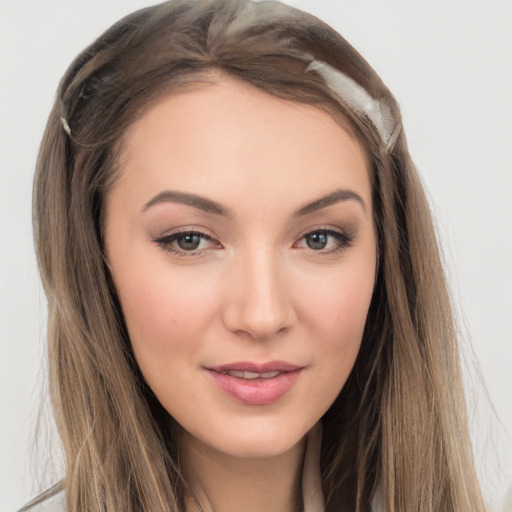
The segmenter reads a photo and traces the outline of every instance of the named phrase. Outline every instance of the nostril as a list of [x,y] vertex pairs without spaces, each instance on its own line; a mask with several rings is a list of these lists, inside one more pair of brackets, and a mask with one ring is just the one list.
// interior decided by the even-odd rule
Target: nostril
[[225,306],[223,313],[223,320],[226,328],[240,336],[256,340],[264,340],[286,333],[297,320],[291,295],[291,289],[287,282],[287,273],[285,269],[277,268],[277,261],[273,252],[253,250],[241,255],[232,271],[231,280],[232,286],[226,289]]
[[265,321],[255,322],[254,320],[242,319],[236,321],[237,328],[232,328],[233,322],[225,322],[226,327],[237,335],[241,337],[249,338],[254,340],[263,341],[273,338],[277,335],[284,335],[291,327],[291,322],[288,322],[290,325],[283,325],[285,319],[272,318]]

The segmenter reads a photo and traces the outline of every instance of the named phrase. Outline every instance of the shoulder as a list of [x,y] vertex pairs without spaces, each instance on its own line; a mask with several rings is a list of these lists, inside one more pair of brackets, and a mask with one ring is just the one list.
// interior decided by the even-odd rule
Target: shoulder
[[37,497],[17,512],[66,512],[67,509],[66,504],[66,498],[64,488],[62,482],[60,482]]
[[383,496],[380,489],[377,489],[377,490],[374,495],[371,504],[371,512],[384,512],[385,510],[384,501]]

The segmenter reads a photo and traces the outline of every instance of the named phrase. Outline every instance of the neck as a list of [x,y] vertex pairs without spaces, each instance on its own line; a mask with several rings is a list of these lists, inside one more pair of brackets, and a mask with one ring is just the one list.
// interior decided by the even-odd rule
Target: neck
[[189,491],[185,493],[185,512],[192,512],[263,512],[296,512],[303,509],[302,499],[301,478],[305,443],[302,441],[283,454],[262,458],[246,458],[227,455],[205,445],[185,434],[180,447],[182,471],[189,486]]

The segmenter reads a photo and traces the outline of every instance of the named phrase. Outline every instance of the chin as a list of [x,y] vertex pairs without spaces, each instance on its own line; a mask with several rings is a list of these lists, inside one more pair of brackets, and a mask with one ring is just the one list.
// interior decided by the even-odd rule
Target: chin
[[267,458],[280,456],[288,452],[300,443],[316,421],[296,424],[292,427],[288,422],[277,422],[259,421],[253,418],[250,422],[231,428],[212,429],[207,433],[202,432],[192,433],[188,431],[188,442],[197,446],[199,444],[208,449],[223,453],[228,456],[238,458]]

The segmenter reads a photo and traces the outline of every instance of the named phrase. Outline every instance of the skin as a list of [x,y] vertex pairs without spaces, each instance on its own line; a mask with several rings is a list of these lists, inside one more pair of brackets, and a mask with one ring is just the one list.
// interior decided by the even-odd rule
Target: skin
[[[124,137],[120,156],[121,174],[106,197],[105,248],[136,358],[144,377],[164,407],[183,428],[180,457],[186,477],[204,509],[217,511],[296,510],[301,501],[300,478],[305,436],[327,410],[343,387],[357,356],[374,285],[376,246],[367,158],[359,142],[326,112],[283,100],[222,77],[214,83],[162,98],[139,118]],[[249,405],[228,395],[214,381],[208,367],[242,361],[259,363],[279,360],[301,367],[293,387],[273,404]],[[204,211],[196,205],[184,204],[165,191],[193,194],[217,202],[228,215]],[[169,239],[177,231],[206,233],[211,239],[200,239],[196,250],[183,249],[184,237]],[[348,191],[328,205],[302,208],[338,190]],[[198,510],[187,494],[187,511]]]

